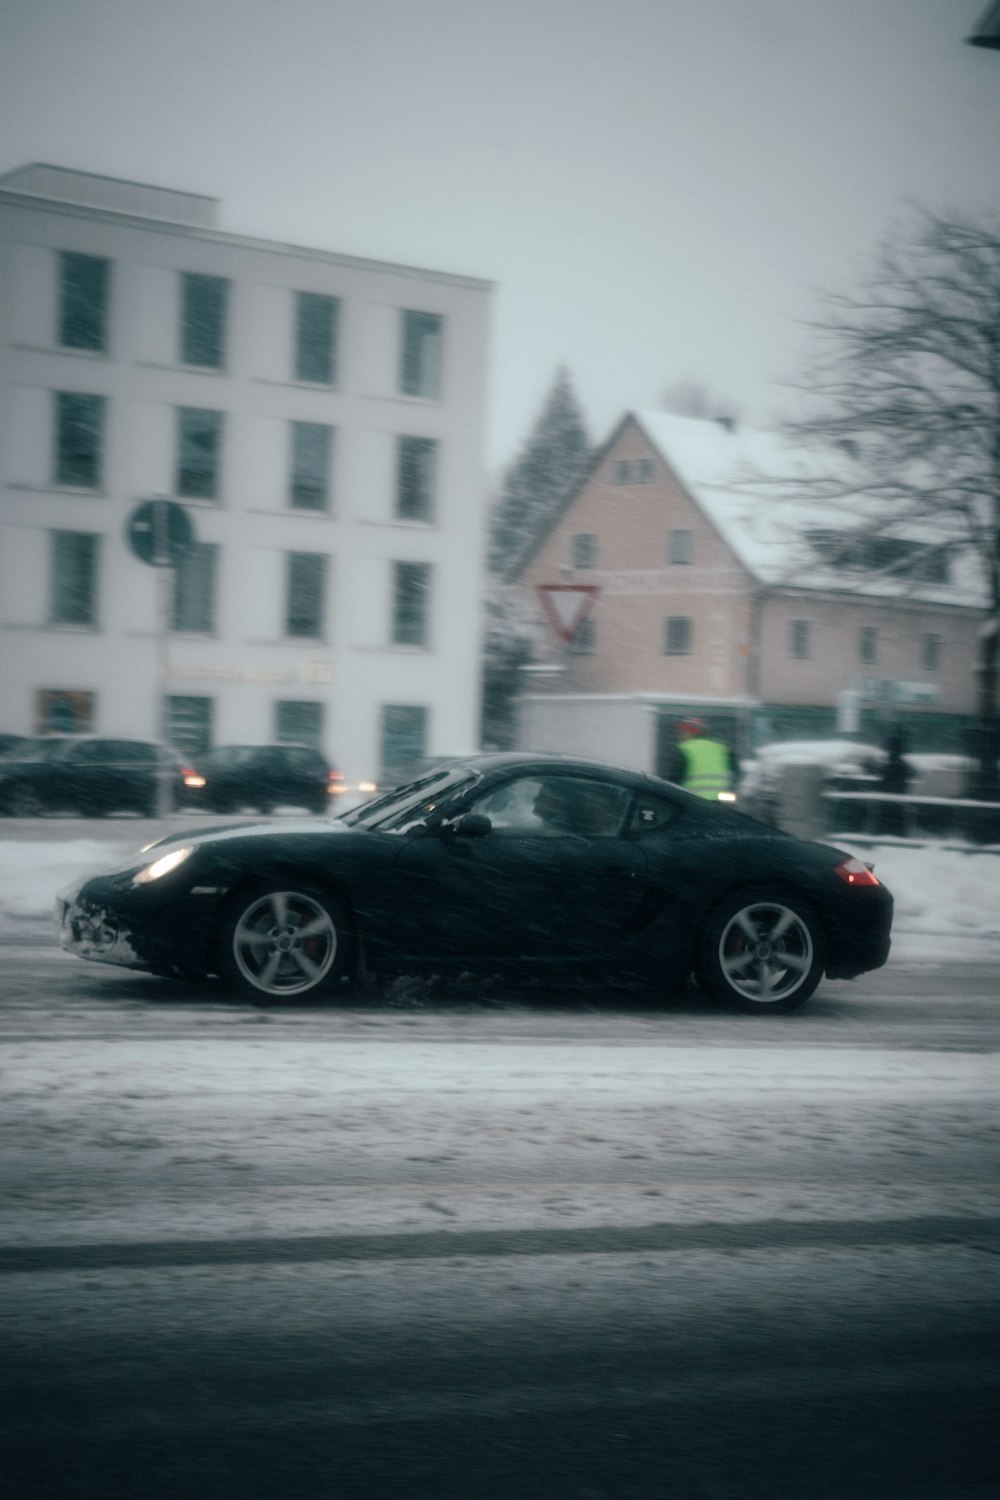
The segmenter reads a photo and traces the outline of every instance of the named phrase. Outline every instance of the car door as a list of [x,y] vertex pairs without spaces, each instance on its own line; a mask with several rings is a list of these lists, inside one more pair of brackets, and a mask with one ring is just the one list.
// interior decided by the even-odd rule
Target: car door
[[107,741],[94,739],[70,744],[62,755],[51,764],[54,775],[52,798],[55,805],[72,809],[83,815],[103,812],[114,805],[109,774]]
[[[396,897],[392,918],[394,947],[411,955],[525,961],[545,966],[610,957],[623,941],[629,922],[641,905],[646,861],[639,843],[624,836],[632,798],[628,787],[585,777],[548,773],[515,775],[488,786],[462,804],[461,816],[430,832],[416,830],[403,839],[393,872]],[[552,789],[563,797],[561,815],[547,818],[537,809]]]

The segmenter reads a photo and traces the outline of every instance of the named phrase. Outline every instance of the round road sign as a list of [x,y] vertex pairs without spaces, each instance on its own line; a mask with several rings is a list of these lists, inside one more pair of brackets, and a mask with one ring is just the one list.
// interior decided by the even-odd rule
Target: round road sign
[[141,502],[132,513],[127,523],[126,536],[131,550],[142,561],[151,566],[176,567],[196,541],[193,524],[184,506],[168,498]]

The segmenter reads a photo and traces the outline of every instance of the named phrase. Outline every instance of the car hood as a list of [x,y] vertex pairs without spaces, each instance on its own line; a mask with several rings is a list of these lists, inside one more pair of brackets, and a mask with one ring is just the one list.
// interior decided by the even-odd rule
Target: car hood
[[169,833],[143,849],[143,857],[153,850],[179,845],[198,847],[242,837],[269,837],[276,838],[320,832],[326,834],[345,834],[354,831],[339,818],[307,818],[270,819],[251,822],[232,822],[205,827],[191,826]]

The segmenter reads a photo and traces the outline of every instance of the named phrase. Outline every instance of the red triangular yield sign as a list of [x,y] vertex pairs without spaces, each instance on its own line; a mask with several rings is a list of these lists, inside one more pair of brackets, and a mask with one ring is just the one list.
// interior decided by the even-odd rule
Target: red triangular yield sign
[[571,641],[582,622],[591,612],[600,594],[600,587],[596,585],[556,584],[537,585],[537,591],[549,620],[556,634],[567,644]]

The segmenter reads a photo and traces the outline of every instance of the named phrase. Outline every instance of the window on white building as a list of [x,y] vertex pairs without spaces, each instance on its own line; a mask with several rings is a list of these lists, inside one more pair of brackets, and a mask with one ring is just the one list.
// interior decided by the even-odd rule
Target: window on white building
[[52,624],[94,627],[97,623],[100,535],[62,530],[51,532],[51,554],[49,619]]
[[789,620],[788,625],[788,648],[789,654],[793,659],[808,660],[812,658],[813,642],[813,635],[812,622],[807,620]]
[[175,493],[184,498],[218,499],[220,487],[223,431],[223,413],[215,410],[183,407],[178,409],[177,432],[177,459],[175,481]]
[[111,262],[104,258],[69,252],[60,255],[59,309],[58,314],[58,342],[62,347],[97,352],[107,349],[110,278]]
[[97,489],[102,481],[106,400],[104,396],[75,392],[55,392],[55,432],[54,477],[58,485]]
[[321,750],[324,744],[324,703],[305,700],[280,700],[275,703],[275,742],[305,744]]
[[937,671],[941,669],[943,650],[943,637],[936,633],[924,633],[921,638],[921,669],[929,671]]
[[297,380],[318,384],[333,385],[337,379],[339,320],[340,300],[323,294],[298,292],[295,297],[294,374]]
[[426,646],[428,641],[430,609],[431,565],[419,562],[395,562],[393,568],[392,643],[400,645]]
[[577,569],[591,569],[596,567],[598,563],[599,549],[597,534],[587,533],[579,533],[572,536],[571,543],[571,558],[572,566]]
[[403,394],[430,399],[439,399],[441,394],[441,379],[443,328],[443,319],[440,315],[417,311],[403,310],[402,315],[402,335],[400,381],[400,390]]
[[666,554],[668,563],[672,565],[684,565],[693,564],[695,552],[694,541],[694,531],[687,529],[671,529],[667,535],[667,545]]
[[333,428],[326,424],[295,421],[291,425],[291,465],[289,501],[293,508],[323,511],[328,510],[330,495],[330,460],[333,438]]
[[216,589],[218,545],[206,543],[194,543],[174,570],[171,628],[175,631],[211,633],[215,630],[216,612]]
[[166,730],[168,742],[183,754],[195,757],[211,748],[213,735],[214,700],[209,697],[186,695],[169,695],[166,699]]
[[693,647],[693,620],[689,617],[674,616],[665,618],[663,624],[663,653],[669,655],[684,655],[691,654]]
[[229,282],[225,278],[184,272],[181,278],[181,362],[203,368],[220,369],[225,365]]
[[429,522],[434,518],[438,457],[438,443],[434,439],[411,436],[399,436],[397,447],[396,514],[397,519]]
[[325,626],[325,610],[327,558],[324,554],[291,552],[286,555],[286,587],[285,634],[291,637],[317,639],[323,638]]
[[878,655],[878,632],[876,628],[871,626],[862,626],[859,631],[859,660],[862,664],[873,665],[877,663]]
[[38,735],[57,733],[88,733],[93,731],[95,724],[95,696],[93,692],[70,689],[43,689],[37,690],[35,697],[35,728]]
[[381,712],[380,757],[380,774],[384,779],[387,773],[409,773],[426,755],[427,733],[429,713],[424,705],[383,705]]

